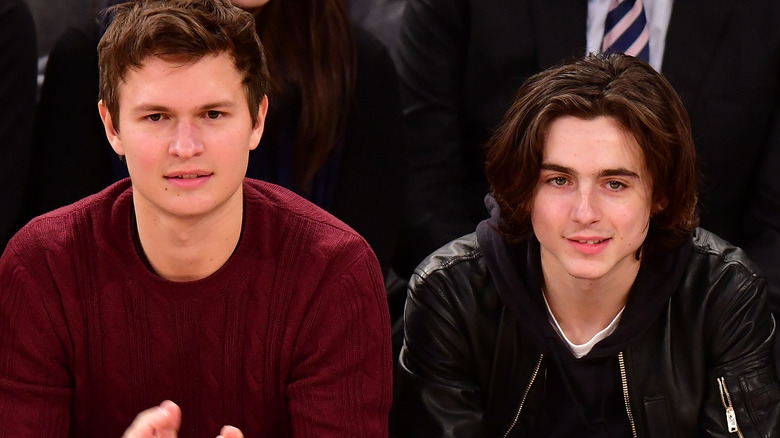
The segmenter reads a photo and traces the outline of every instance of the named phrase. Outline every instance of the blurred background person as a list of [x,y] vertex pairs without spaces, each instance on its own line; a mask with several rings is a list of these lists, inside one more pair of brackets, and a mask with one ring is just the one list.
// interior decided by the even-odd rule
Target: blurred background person
[[[25,199],[25,220],[70,203],[101,190],[110,184],[128,175],[125,166],[113,152],[107,140],[97,109],[99,79],[97,45],[103,30],[94,13],[90,16],[73,17],[74,20],[54,42],[48,54],[36,113],[33,154]],[[109,1],[108,6],[122,1]]]
[[3,104],[0,120],[0,212],[0,254],[13,234],[18,228],[18,222],[21,211],[23,193],[30,155],[36,94],[37,56],[35,27],[31,12],[24,0],[0,0],[0,70],[2,74],[0,81],[0,100]]
[[232,0],[235,5],[254,12],[258,34],[267,52],[273,84],[266,133],[258,149],[250,158],[248,176],[270,181],[291,189],[308,198],[351,226],[369,242],[377,255],[384,272],[388,272],[399,230],[404,191],[405,161],[397,80],[392,60],[383,45],[367,31],[350,24],[343,2],[339,0],[300,0],[295,2],[274,0]]

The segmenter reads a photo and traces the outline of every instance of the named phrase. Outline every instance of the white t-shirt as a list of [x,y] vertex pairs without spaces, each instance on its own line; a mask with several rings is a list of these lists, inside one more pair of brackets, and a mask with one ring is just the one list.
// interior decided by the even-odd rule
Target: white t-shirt
[[563,332],[559,324],[555,318],[550,308],[545,295],[544,299],[547,310],[548,319],[558,335],[566,344],[577,359],[582,357],[589,353],[595,344],[612,334],[617,327],[620,319],[625,308],[625,306],[621,309],[610,323],[605,328],[594,335],[590,340],[583,344],[575,344],[569,340]]

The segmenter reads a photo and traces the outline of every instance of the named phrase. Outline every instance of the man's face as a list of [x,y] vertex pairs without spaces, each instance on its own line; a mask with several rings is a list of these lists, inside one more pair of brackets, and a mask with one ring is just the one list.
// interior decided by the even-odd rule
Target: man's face
[[207,56],[192,64],[175,63],[155,57],[146,58],[139,70],[130,69],[119,89],[120,131],[116,131],[110,115],[101,103],[100,110],[109,140],[116,153],[125,156],[134,191],[134,200],[137,212],[185,218],[198,218],[231,208],[242,208],[241,192],[250,150],[257,146],[262,133],[267,100],[261,104],[257,125],[253,127],[241,77],[229,55],[222,54],[215,56]]
[[555,120],[549,128],[544,147],[541,171],[532,203],[531,219],[534,232],[541,245],[541,258],[545,276],[553,275],[567,282],[582,280],[624,280],[632,282],[638,268],[635,254],[647,235],[652,203],[652,184],[640,147],[631,133],[625,130],[613,119],[605,117],[587,120],[566,116]]

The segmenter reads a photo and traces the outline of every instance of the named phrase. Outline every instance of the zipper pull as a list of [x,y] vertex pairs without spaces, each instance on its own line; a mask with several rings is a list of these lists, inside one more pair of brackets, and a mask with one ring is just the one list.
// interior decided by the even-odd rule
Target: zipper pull
[[727,386],[726,386],[724,377],[718,377],[717,381],[719,388],[722,402],[725,409],[727,426],[729,433],[737,433],[740,438],[743,436],[740,430],[737,422],[736,415]]
[[736,416],[733,407],[730,406],[726,408],[726,419],[729,433],[733,433],[738,431],[737,421],[736,420]]

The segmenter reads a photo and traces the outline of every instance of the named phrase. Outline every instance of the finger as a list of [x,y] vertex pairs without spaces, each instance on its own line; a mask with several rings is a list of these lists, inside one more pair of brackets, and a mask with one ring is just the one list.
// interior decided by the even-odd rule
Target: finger
[[130,426],[125,432],[122,438],[176,438],[181,420],[181,412],[179,407],[171,401],[167,400],[158,406],[145,410],[138,415]]
[[216,438],[243,438],[243,434],[238,428],[231,426],[226,425],[221,428],[220,435]]

